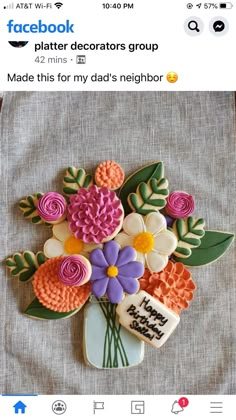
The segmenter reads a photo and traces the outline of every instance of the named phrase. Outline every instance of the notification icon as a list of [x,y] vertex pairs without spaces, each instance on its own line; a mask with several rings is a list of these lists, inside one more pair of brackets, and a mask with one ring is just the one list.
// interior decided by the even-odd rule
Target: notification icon
[[177,414],[185,410],[183,409],[186,408],[188,406],[189,402],[189,401],[186,397],[182,397],[178,399],[180,400],[175,400],[173,404],[172,403],[172,407],[171,411],[173,414]]
[[182,397],[178,400],[178,404],[179,404],[181,408],[184,408],[188,406],[189,402],[189,401],[186,397]]

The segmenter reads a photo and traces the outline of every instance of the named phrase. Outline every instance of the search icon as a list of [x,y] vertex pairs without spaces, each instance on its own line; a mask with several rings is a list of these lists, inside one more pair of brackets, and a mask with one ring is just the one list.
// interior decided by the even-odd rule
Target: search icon
[[193,31],[196,30],[198,32],[200,32],[200,28],[199,30],[197,21],[193,20],[191,20],[188,24],[188,28]]
[[199,17],[195,16],[190,16],[185,20],[184,25],[184,29],[187,34],[192,37],[196,37],[201,35],[204,29],[204,25],[203,22]]

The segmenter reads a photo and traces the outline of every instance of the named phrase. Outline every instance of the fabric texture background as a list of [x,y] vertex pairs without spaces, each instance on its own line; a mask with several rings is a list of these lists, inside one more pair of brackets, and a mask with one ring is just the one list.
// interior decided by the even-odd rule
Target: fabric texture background
[[32,225],[24,219],[17,207],[20,198],[38,191],[62,191],[62,178],[67,166],[72,165],[92,170],[103,160],[114,159],[124,167],[126,175],[155,160],[163,160],[165,164],[165,174],[169,181],[171,190],[184,190],[194,195],[196,204],[195,215],[205,217],[207,228],[235,232],[235,202],[236,180],[234,114],[234,93],[219,92],[211,93],[131,92],[27,92],[9,93],[5,92],[1,117],[1,193],[2,197],[1,220],[1,261],[0,325],[1,330],[0,375],[0,391],[5,393],[80,394],[236,394],[236,277],[235,253],[233,245],[221,260],[209,266],[191,269],[197,288],[194,299],[189,310],[182,314],[179,326],[164,346],[159,351],[145,345],[145,359],[140,366],[124,370],[98,370],[84,365],[82,351],[83,321],[83,310],[70,319],[55,321],[37,321],[24,316],[23,312],[33,298],[31,283],[23,284],[10,276],[4,266],[4,259],[15,252],[29,249],[33,251],[41,250],[46,239],[50,237],[50,230],[45,227]]

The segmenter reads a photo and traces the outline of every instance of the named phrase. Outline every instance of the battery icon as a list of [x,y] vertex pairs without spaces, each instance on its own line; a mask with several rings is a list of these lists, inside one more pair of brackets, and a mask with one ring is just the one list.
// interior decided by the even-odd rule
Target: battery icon
[[234,6],[233,5],[231,2],[228,2],[224,3],[220,3],[219,6],[220,9],[230,9]]

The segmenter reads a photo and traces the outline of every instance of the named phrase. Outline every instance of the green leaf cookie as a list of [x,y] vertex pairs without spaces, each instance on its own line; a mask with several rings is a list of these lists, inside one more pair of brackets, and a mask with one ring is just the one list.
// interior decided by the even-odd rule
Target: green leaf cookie
[[44,224],[48,226],[52,226],[50,225],[52,224],[44,222],[39,215],[38,212],[36,205],[37,201],[43,196],[43,193],[35,193],[35,194],[27,196],[26,198],[22,199],[19,203],[19,207],[21,211],[22,211],[25,218],[30,220],[34,224]]
[[205,231],[205,236],[201,239],[201,243],[198,248],[192,249],[191,255],[187,258],[182,258],[174,257],[175,261],[181,262],[188,266],[200,266],[208,264],[217,260],[224,254],[234,240],[234,234],[225,232],[215,231]]
[[93,179],[91,175],[87,174],[86,174],[85,170],[81,168],[70,167],[69,166],[63,179],[63,185],[64,183],[63,191],[66,195],[71,196],[69,195],[77,193],[78,189],[82,188],[87,188],[93,184]]
[[23,282],[27,281],[31,279],[38,268],[38,267],[46,261],[46,257],[41,251],[36,254],[30,251],[25,251],[22,253],[16,253],[11,257],[6,260],[6,264],[10,271],[13,276],[19,277],[19,280]]
[[137,187],[138,189],[139,184],[143,183],[147,183],[150,179],[161,180],[164,176],[164,166],[162,161],[158,161],[144,167],[134,173],[127,178],[120,190],[119,197],[121,201],[126,215],[132,212],[132,208],[130,206],[128,202],[128,198],[131,193],[136,193]]
[[36,297],[26,309],[24,313],[29,316],[35,318],[37,318],[43,320],[53,320],[58,319],[67,318],[78,312],[80,308],[78,308],[69,312],[56,312],[49,309],[45,307],[41,304],[37,298]]
[[147,183],[143,182],[139,184],[137,188],[136,193],[131,193],[128,197],[128,201],[129,205],[133,211],[138,213],[142,215],[146,215],[151,212],[161,210],[166,204],[166,198],[169,194],[168,185],[168,181],[165,177],[157,181],[155,178],[151,178]]
[[204,219],[200,218],[194,218],[192,216],[182,219],[177,219],[174,223],[171,230],[176,236],[178,240],[178,244],[174,254],[176,257],[185,259],[189,257],[192,253],[192,248],[198,248],[201,244],[201,238],[205,235],[204,227],[205,223]]

